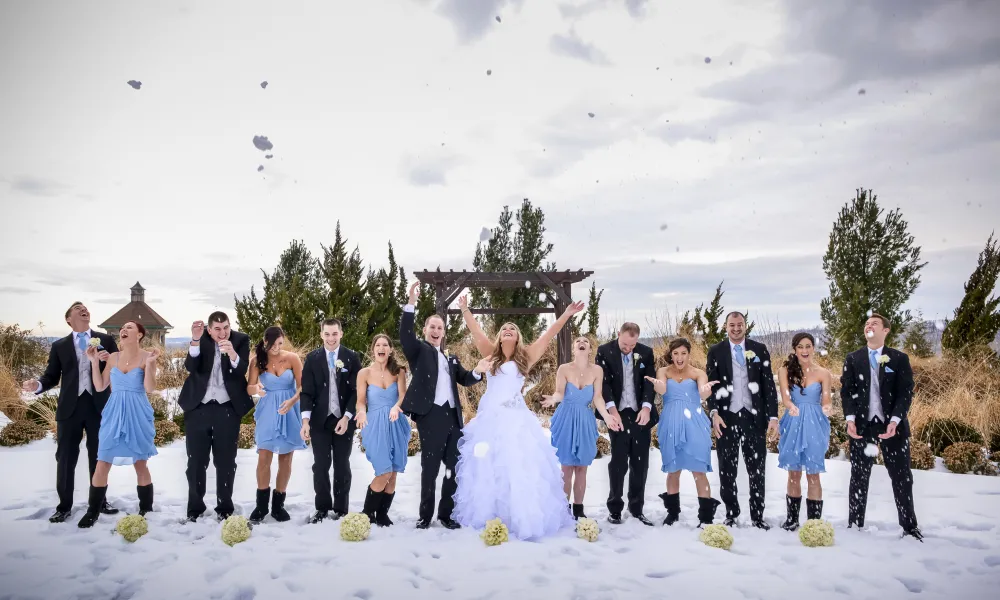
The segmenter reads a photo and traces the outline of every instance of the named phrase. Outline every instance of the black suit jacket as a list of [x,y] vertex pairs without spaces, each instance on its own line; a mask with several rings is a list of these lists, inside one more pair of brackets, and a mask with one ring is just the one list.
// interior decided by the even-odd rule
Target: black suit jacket
[[[766,345],[751,339],[745,339],[743,345],[746,350],[756,353],[755,359],[747,359],[748,381],[756,384],[757,390],[751,392],[751,404],[755,412],[755,421],[758,427],[766,429],[770,419],[778,417],[778,398],[771,363],[771,358]],[[716,410],[720,412],[729,410],[732,393],[728,386],[733,386],[732,350],[728,338],[711,347],[708,353],[706,374],[709,381],[719,381],[713,386],[711,395],[707,400],[709,411]],[[719,389],[727,389],[729,393],[720,398]]]
[[[246,376],[249,366],[250,340],[246,334],[232,330],[229,339],[239,358],[237,366],[233,367],[228,354],[222,354],[221,365],[224,384],[232,406],[240,418],[254,408],[252,397],[248,394]],[[184,384],[178,399],[178,403],[184,411],[188,412],[200,407],[207,391],[213,365],[216,348],[216,344],[206,331],[199,341],[200,355],[194,358],[188,353],[184,363],[189,375]]]
[[[303,366],[301,401],[301,411],[312,411],[310,417],[310,426],[322,427],[330,414],[329,401],[330,371],[325,348],[321,347],[308,355]],[[336,381],[340,407],[342,416],[347,413],[356,414],[357,391],[357,375],[362,367],[357,353],[341,345],[337,352],[337,359],[343,363],[344,367],[337,370]]]
[[[889,357],[889,362],[879,365],[879,380],[882,409],[886,419],[897,417],[901,420],[897,427],[897,435],[909,436],[910,432],[907,415],[911,403],[914,386],[913,377],[908,355],[898,350],[885,346],[881,355]],[[841,396],[844,415],[854,415],[858,434],[864,436],[867,432],[870,422],[868,416],[870,406],[871,376],[868,347],[850,353],[846,358],[841,379]]]
[[[61,383],[56,414],[56,421],[69,419],[73,414],[77,404],[79,385],[79,364],[77,358],[75,344],[75,334],[71,334],[52,343],[47,366],[39,381],[42,385],[39,395]],[[90,330],[91,337],[99,339],[104,349],[110,353],[118,352],[118,348],[112,336]],[[93,393],[93,401],[98,411],[102,411],[110,394],[110,386],[103,391]],[[100,364],[102,373],[105,367],[103,360]],[[92,373],[92,369],[88,367],[88,373]]]
[[[624,387],[624,371],[623,356],[617,339],[599,346],[594,362],[603,369],[603,382],[602,391],[604,402],[613,401],[619,410]],[[651,404],[650,419],[647,426],[651,428],[658,423],[658,412],[654,403],[655,393],[653,386],[649,381],[645,380],[645,376],[656,377],[655,359],[652,348],[638,343],[632,351],[640,357],[633,367],[634,387],[638,408],[642,410],[642,404],[647,402]],[[598,419],[602,418],[595,406],[595,414]]]
[[[417,339],[414,331],[415,313],[404,311],[400,323],[400,342],[412,374],[401,408],[406,413],[415,419],[428,414],[434,404],[439,370],[438,355],[442,352],[426,341]],[[451,387],[455,402],[459,428],[463,426],[462,408],[457,389],[458,384],[468,387],[478,384],[480,380],[473,372],[465,369],[456,356],[446,357],[451,377]]]

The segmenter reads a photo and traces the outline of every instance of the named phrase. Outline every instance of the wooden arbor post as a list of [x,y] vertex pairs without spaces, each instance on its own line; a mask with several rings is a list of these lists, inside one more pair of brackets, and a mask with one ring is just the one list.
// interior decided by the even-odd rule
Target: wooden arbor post
[[[561,315],[573,302],[571,291],[572,284],[583,281],[592,275],[592,271],[568,271],[536,272],[504,272],[494,273],[461,271],[418,271],[413,274],[422,284],[434,286],[435,294],[435,312],[448,324],[448,315],[459,315],[461,310],[448,308],[466,288],[510,289],[523,287],[528,284],[548,297],[552,307],[471,309],[472,314],[509,315],[551,314]],[[557,355],[560,364],[572,361],[572,328],[567,326],[557,335]]]

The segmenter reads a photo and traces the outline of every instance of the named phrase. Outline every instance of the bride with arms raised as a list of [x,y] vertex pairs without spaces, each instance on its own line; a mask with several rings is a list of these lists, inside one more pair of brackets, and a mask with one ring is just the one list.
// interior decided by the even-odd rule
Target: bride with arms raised
[[500,518],[514,538],[524,540],[541,538],[574,523],[566,502],[560,465],[553,448],[536,416],[527,408],[522,393],[526,375],[569,319],[584,308],[583,302],[574,303],[532,344],[526,345],[517,326],[512,323],[503,324],[493,341],[489,339],[469,309],[466,296],[458,299],[464,320],[483,359],[477,370],[487,373],[487,389],[479,403],[477,414],[464,429],[462,439],[458,441],[457,487],[454,517],[461,525],[480,529],[491,519]]

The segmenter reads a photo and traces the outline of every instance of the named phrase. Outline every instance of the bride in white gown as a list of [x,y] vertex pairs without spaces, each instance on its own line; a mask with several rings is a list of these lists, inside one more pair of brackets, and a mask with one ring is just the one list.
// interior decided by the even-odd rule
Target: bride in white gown
[[488,338],[468,308],[464,295],[459,300],[465,322],[479,351],[489,363],[487,390],[480,401],[476,416],[466,425],[458,445],[460,454],[456,471],[457,488],[453,518],[462,525],[481,530],[490,519],[500,518],[514,538],[522,540],[537,539],[574,524],[564,490],[561,470],[554,449],[535,415],[527,408],[522,393],[526,374],[544,352],[550,342],[571,317],[585,308],[582,302],[572,304],[556,322],[531,345],[524,345],[519,329],[512,323],[504,323],[493,342]]

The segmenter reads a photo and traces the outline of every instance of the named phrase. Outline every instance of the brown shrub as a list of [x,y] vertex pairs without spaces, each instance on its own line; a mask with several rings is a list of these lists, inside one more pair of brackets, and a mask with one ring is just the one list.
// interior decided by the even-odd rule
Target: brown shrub
[[913,431],[920,432],[931,419],[950,419],[966,423],[978,431],[984,440],[989,441],[1000,435],[1000,369],[996,368],[996,356],[981,354],[967,359],[950,355],[926,359],[912,358],[915,384],[914,398],[908,417]]
[[255,447],[255,423],[241,423],[240,428],[238,442],[238,448],[243,449],[251,449]]
[[979,445],[971,442],[960,442],[950,446],[944,450],[942,457],[949,471],[962,474],[967,473],[983,473],[986,469],[986,462],[983,450]]
[[153,410],[154,414],[154,420],[161,420],[168,419],[170,415],[168,413],[168,402],[159,394],[155,392],[148,394],[148,399]]
[[177,388],[182,387],[187,378],[188,373],[184,366],[184,360],[187,355],[187,350],[183,349],[171,351],[167,351],[161,347],[161,354],[157,362],[156,389],[160,389]]
[[24,445],[37,440],[43,439],[46,434],[46,429],[38,424],[30,420],[18,420],[7,424],[0,432],[0,446],[7,446],[5,447]]
[[407,452],[407,456],[415,456],[419,453],[421,448],[420,445],[419,435],[416,427],[414,425],[411,430],[411,434],[408,446]]
[[609,439],[603,436],[599,436],[597,440],[597,449],[596,458],[609,455],[611,451],[611,447]]
[[154,420],[155,433],[154,440],[154,445],[158,446],[162,446],[170,443],[181,436],[181,430],[178,424],[171,420]]
[[911,440],[911,468],[919,470],[930,470],[934,468],[935,464],[935,458],[928,444],[917,441]]

